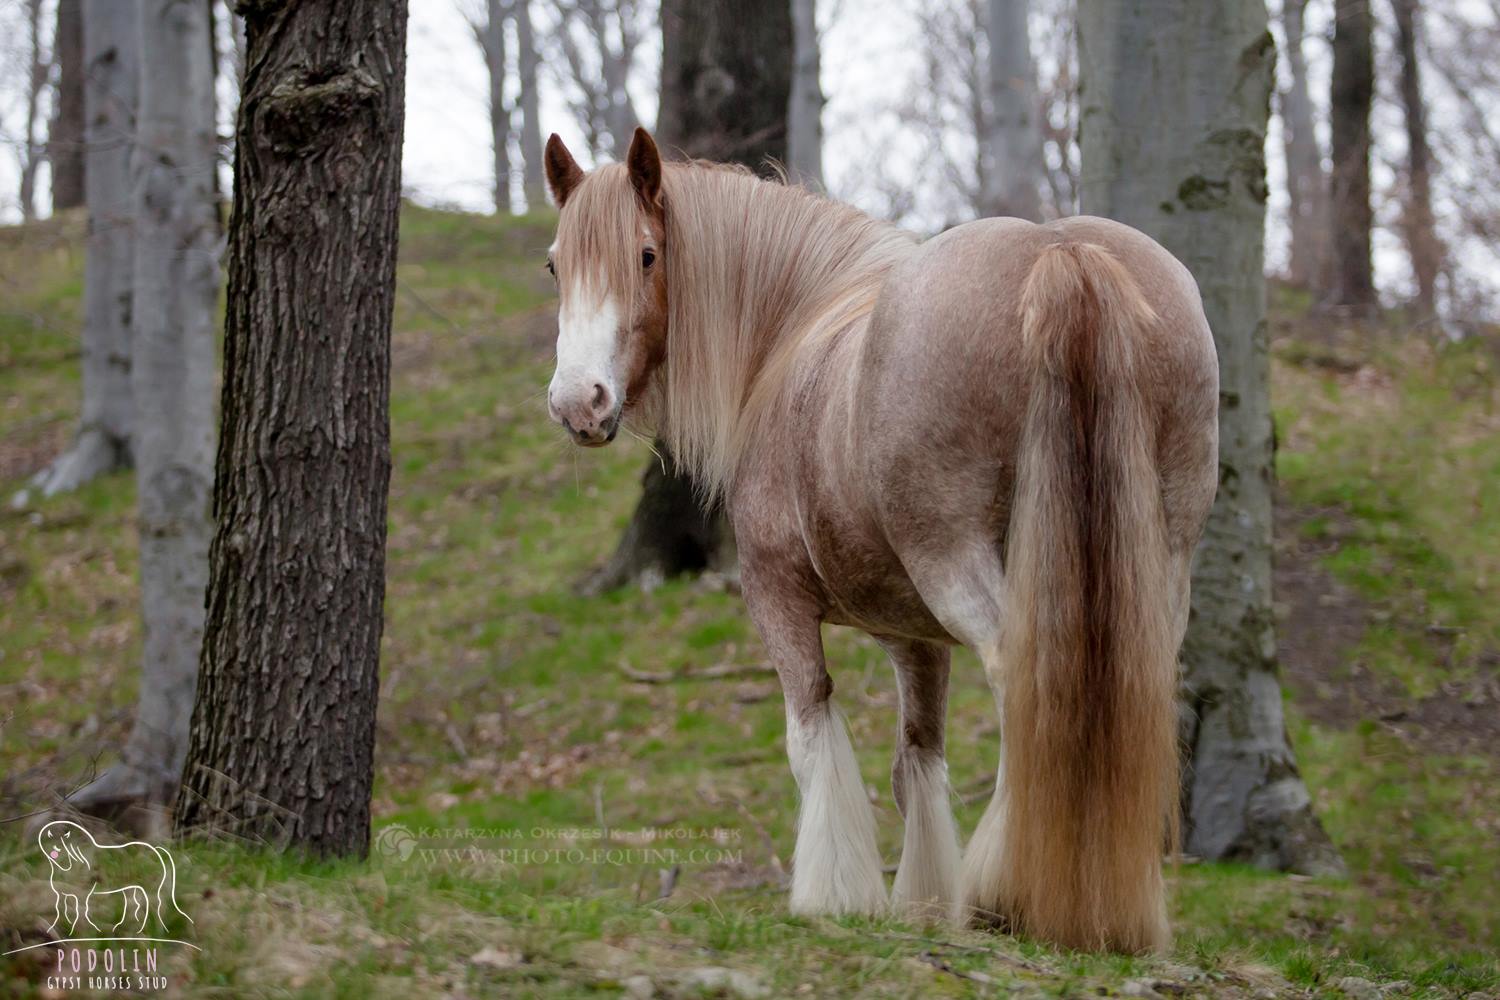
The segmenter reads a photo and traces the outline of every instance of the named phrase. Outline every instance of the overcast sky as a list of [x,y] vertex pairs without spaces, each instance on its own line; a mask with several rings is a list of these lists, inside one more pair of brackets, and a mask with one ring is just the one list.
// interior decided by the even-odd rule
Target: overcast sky
[[[828,101],[825,111],[825,165],[830,192],[874,212],[886,204],[872,179],[915,177],[910,149],[895,111],[923,73],[915,11],[920,0],[838,0],[821,4],[824,16],[822,85]],[[484,64],[458,6],[471,0],[411,0],[403,183],[409,195],[422,203],[479,211],[491,210],[491,164]],[[0,0],[0,222],[18,220],[16,147],[20,129],[20,84],[25,72],[20,0]],[[1279,131],[1273,122],[1267,148],[1272,197],[1267,246],[1269,268],[1276,269],[1285,261],[1285,200]],[[635,108],[648,125],[655,119],[659,33],[652,30],[643,43],[641,65],[631,83]],[[582,135],[557,87],[544,77],[542,90],[544,132],[558,131],[583,162],[588,163]],[[1408,284],[1408,267],[1402,250],[1392,232],[1376,232],[1377,281],[1386,292]],[[1327,43],[1312,41],[1307,46],[1315,93],[1326,93]],[[1400,117],[1388,120],[1392,109],[1377,110],[1375,126],[1384,135],[1399,135]],[[1376,190],[1391,190],[1393,174],[1378,158],[1374,166]],[[1308,35],[1316,35],[1327,20],[1321,4],[1312,4]],[[936,212],[918,213],[915,225],[932,228],[943,222]],[[1394,209],[1377,205],[1384,219]]]

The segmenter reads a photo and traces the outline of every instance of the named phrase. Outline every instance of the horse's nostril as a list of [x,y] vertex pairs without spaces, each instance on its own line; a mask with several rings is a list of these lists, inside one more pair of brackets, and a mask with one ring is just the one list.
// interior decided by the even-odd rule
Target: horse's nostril
[[604,385],[600,383],[595,383],[591,404],[596,411],[604,409],[608,401],[608,391]]

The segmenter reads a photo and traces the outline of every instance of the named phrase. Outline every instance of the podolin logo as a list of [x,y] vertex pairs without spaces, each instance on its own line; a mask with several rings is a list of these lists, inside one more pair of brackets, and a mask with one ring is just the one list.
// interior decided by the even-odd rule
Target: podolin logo
[[175,861],[167,849],[142,841],[101,845],[89,830],[74,821],[60,820],[47,823],[38,833],[38,845],[47,863],[54,910],[47,932],[54,937],[4,954],[53,947],[57,958],[47,982],[49,989],[165,989],[167,978],[158,971],[157,944],[179,944],[198,950],[194,944],[173,937],[169,921],[192,920],[176,900],[177,876]]

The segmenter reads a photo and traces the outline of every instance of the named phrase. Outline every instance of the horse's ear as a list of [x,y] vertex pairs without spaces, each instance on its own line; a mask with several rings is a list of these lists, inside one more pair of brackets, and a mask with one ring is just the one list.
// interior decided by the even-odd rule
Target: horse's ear
[[662,167],[659,151],[654,141],[644,128],[636,127],[626,160],[631,181],[638,195],[649,210],[659,210],[661,201],[661,183]]
[[571,193],[583,179],[584,173],[564,144],[559,135],[553,133],[546,144],[544,160],[546,176],[557,207],[562,208]]

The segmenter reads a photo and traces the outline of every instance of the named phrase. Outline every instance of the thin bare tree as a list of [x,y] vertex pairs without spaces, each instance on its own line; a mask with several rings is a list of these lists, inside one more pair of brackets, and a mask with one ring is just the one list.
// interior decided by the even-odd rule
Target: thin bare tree
[[1331,211],[1330,215],[1332,263],[1325,303],[1365,311],[1377,305],[1373,274],[1372,243],[1373,215],[1370,172],[1371,140],[1370,117],[1374,94],[1373,20],[1369,0],[1335,0],[1335,23],[1330,110],[1332,137]]
[[591,154],[596,158],[606,154],[622,159],[639,120],[627,87],[648,22],[646,0],[551,0],[555,18],[549,41],[561,58],[552,61],[578,120],[582,123]]
[[[920,71],[907,96],[893,111],[907,133],[903,158],[911,161],[915,178],[902,182],[916,192],[905,199],[891,199],[925,228],[942,228],[983,215],[1004,214],[1034,219],[1073,211],[1072,134],[1068,108],[1072,101],[1069,56],[1051,68],[1046,112],[1057,104],[1059,124],[1055,129],[1044,111],[1030,42],[1029,0],[920,0],[914,10],[920,49]],[[1058,149],[1055,171],[1047,165],[1044,123]],[[1047,190],[1049,206],[1043,206],[1042,190]]]
[[527,211],[533,211],[546,205],[546,188],[540,115],[539,79],[541,62],[531,0],[510,0],[517,39],[517,74],[519,83],[517,101],[521,118],[519,129],[519,148],[523,163],[522,188]]
[[1429,316],[1437,309],[1437,279],[1443,268],[1444,248],[1437,234],[1432,202],[1432,157],[1428,139],[1427,108],[1422,86],[1422,61],[1419,55],[1420,9],[1417,0],[1392,0],[1400,61],[1400,93],[1406,128],[1407,151],[1401,228],[1409,254],[1416,285],[1418,307]]
[[59,0],[53,44],[53,61],[56,67],[56,96],[47,142],[47,157],[51,167],[51,198],[54,213],[84,205],[84,129],[84,66],[82,0]]
[[507,215],[512,211],[510,144],[513,135],[512,124],[513,107],[506,96],[509,61],[506,24],[510,17],[511,0],[484,0],[480,6],[465,13],[472,33],[483,54],[488,78],[488,105],[492,147],[493,181],[493,197],[496,214]]
[[818,29],[816,0],[791,0],[794,51],[791,90],[787,115],[788,129],[788,168],[792,178],[817,190],[823,187],[822,147],[823,143],[822,112],[825,101],[820,82],[821,42]]
[[20,164],[20,181],[19,200],[24,222],[36,219],[36,183],[41,164],[45,161],[47,148],[41,134],[42,105],[48,85],[52,67],[51,54],[44,42],[43,19],[43,0],[24,0],[28,70],[25,89],[24,138],[19,150]]
[[1044,176],[1042,139],[1035,71],[1031,54],[1028,0],[988,0],[985,23],[988,50],[987,95],[981,178],[981,207],[987,215],[1017,217],[1039,222],[1041,216],[1040,186]]
[[31,481],[44,497],[70,491],[100,475],[130,465],[135,415],[131,379],[131,328],[134,252],[133,202],[130,164],[135,128],[139,43],[134,4],[110,0],[83,0],[86,128],[86,197],[89,218],[85,260],[82,342],[82,394],[80,423],[72,445]]
[[1281,15],[1290,80],[1289,86],[1279,94],[1289,201],[1290,256],[1288,278],[1306,288],[1320,288],[1327,256],[1329,222],[1328,211],[1328,178],[1322,149],[1316,131],[1316,116],[1309,83],[1307,61],[1304,51],[1306,0],[1284,0]]

